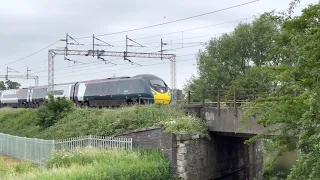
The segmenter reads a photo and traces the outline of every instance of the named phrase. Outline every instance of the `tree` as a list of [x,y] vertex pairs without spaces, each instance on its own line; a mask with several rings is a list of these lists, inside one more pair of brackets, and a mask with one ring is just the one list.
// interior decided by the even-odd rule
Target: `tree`
[[[256,69],[252,69],[252,67],[260,67],[270,65],[276,66],[287,63],[285,60],[289,53],[285,53],[284,48],[279,48],[278,43],[282,42],[281,29],[281,25],[283,21],[280,17],[271,12],[272,13],[266,13],[257,18],[251,23],[242,23],[237,26],[232,33],[222,35],[222,36],[211,40],[205,51],[198,53],[197,58],[198,78],[193,77],[186,85],[185,90],[193,86],[195,91],[201,92],[207,89],[215,90],[220,89],[232,89],[236,85],[241,85],[240,81],[246,80],[245,86],[242,88],[264,88],[271,83],[263,84],[258,82],[262,79],[261,78],[268,79],[264,77],[268,68],[264,69],[263,73],[261,73]],[[252,75],[258,75],[261,79],[252,79]],[[191,83],[195,83],[198,81],[197,85]]]
[[203,93],[212,95],[212,92],[207,91],[220,90],[227,90],[225,95],[226,97],[233,93],[233,88],[244,89],[259,89],[270,88],[274,86],[273,78],[278,71],[271,66],[289,65],[293,60],[293,53],[282,46],[278,44],[285,44],[289,41],[283,37],[281,26],[283,22],[283,18],[272,13],[263,14],[257,18],[251,23],[242,23],[237,26],[232,33],[225,34],[220,37],[212,39],[204,52],[198,52],[197,59],[198,77],[193,76],[187,83],[184,88],[185,91],[193,91],[196,100],[201,99]]
[[39,118],[38,125],[43,128],[47,128],[53,125],[57,122],[64,117],[73,110],[73,106],[72,102],[64,97],[61,98],[59,97],[55,99],[50,93],[49,95],[49,100],[45,101],[43,105],[41,105],[37,112],[38,118]]
[[13,81],[7,80],[6,83],[7,89],[18,89],[21,85],[18,83]]
[[0,81],[0,90],[6,90],[6,87],[4,82],[2,81]]
[[[251,139],[248,143],[252,142],[258,137],[262,137],[272,132],[280,132],[280,136],[274,136],[271,138],[279,152],[279,156],[284,151],[300,150],[301,154],[298,163],[291,171],[287,179],[291,180],[298,179],[318,179],[320,176],[320,133],[319,129],[320,125],[320,84],[319,80],[320,74],[320,65],[319,61],[320,57],[320,20],[320,5],[312,5],[302,11],[301,15],[293,18],[288,16],[281,27],[287,40],[280,49],[284,47],[288,48],[297,55],[299,61],[295,61],[292,66],[284,64],[275,79],[278,82],[274,94],[270,94],[270,97],[257,99],[254,103],[248,105],[248,109],[245,113],[244,121],[253,116],[257,117],[256,123],[268,127],[270,130]],[[298,90],[295,96],[290,95],[293,90]]]
[[21,85],[18,83],[13,81],[7,80],[6,82],[0,81],[0,90],[13,89],[18,89]]

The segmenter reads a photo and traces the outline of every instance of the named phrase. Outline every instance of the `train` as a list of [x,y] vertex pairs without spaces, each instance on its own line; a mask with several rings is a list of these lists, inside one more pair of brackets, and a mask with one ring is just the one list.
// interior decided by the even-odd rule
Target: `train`
[[24,88],[6,90],[0,91],[0,108],[6,107],[17,108],[38,108],[49,98],[49,94],[52,94],[54,98],[63,97],[72,101],[75,106],[80,107],[116,107],[137,104],[151,104],[153,103],[170,104],[172,99],[172,91],[163,79],[151,74],[142,74],[131,77],[127,76],[92,80],[58,84],[54,84],[54,90],[49,92],[47,85]]

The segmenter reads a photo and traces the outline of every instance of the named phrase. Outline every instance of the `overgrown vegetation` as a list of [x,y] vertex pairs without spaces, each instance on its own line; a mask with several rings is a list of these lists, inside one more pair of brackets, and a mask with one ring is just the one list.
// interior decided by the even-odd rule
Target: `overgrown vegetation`
[[[244,121],[252,117],[257,117],[256,124],[271,128],[270,130],[251,139],[248,143],[254,141],[256,137],[262,137],[271,138],[274,151],[270,151],[270,156],[276,155],[276,159],[285,152],[301,151],[298,162],[290,171],[289,175],[281,178],[290,180],[303,179],[320,179],[320,156],[319,151],[320,137],[319,130],[320,98],[319,94],[320,88],[319,76],[320,72],[320,40],[320,21],[320,4],[311,5],[302,10],[302,14],[294,17],[292,13],[299,0],[295,0],[291,3],[287,13],[277,14],[273,12],[263,14],[250,23],[239,24],[232,33],[225,34],[221,37],[212,39],[204,52],[200,52],[198,56],[198,77],[191,78],[185,88],[201,95],[204,89],[217,90],[249,89],[273,89],[266,96],[257,99],[246,107],[248,109],[245,113]],[[273,178],[270,173],[272,169],[266,164],[266,179]],[[281,132],[279,136],[265,136],[273,132]],[[271,165],[274,160],[270,160]]]
[[35,169],[35,168],[31,163],[27,162],[12,163],[6,162],[5,161],[3,157],[3,156],[0,155],[0,178],[2,178],[7,175],[12,174],[21,174],[29,172]]
[[[202,120],[188,116],[182,109],[172,107],[167,105],[153,104],[153,105],[128,107],[120,109],[89,109],[73,108],[61,111],[63,115],[52,116],[55,112],[54,108],[48,108],[57,105],[47,105],[43,108],[38,109],[18,109],[20,110],[2,109],[0,112],[0,132],[13,135],[30,137],[34,138],[51,139],[56,139],[87,135],[91,134],[105,136],[116,135],[123,132],[136,129],[155,126],[163,126],[166,131],[178,134],[190,133],[199,134],[204,136],[208,136],[206,123]],[[46,119],[46,122],[54,123],[49,127],[41,127],[38,123],[45,114],[52,115]],[[67,101],[65,100],[61,100],[53,102],[61,105],[61,101]]]
[[71,101],[69,101],[64,97],[61,98],[59,97],[55,99],[52,95],[49,95],[49,100],[44,102],[44,104],[42,104],[37,112],[38,120],[38,125],[43,128],[45,128],[49,127],[53,125],[58,121],[68,115],[72,110],[73,105]]
[[111,150],[84,149],[78,150],[74,153],[56,153],[48,163],[46,167],[40,167],[24,174],[19,174],[7,175],[4,179],[13,180],[44,180],[48,179],[53,180],[55,179],[60,180],[74,180],[87,179],[96,180],[100,179],[111,180],[132,179],[147,180],[151,179],[166,180],[174,179],[171,173],[170,162],[159,152],[151,150],[144,150],[125,152],[127,151]]

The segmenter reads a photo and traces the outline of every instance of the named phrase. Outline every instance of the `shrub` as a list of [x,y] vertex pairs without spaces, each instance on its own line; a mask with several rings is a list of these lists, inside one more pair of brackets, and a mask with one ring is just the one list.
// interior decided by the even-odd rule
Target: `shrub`
[[42,127],[42,128],[46,128],[51,126],[72,111],[73,107],[73,106],[72,102],[68,100],[64,97],[61,98],[59,97],[55,99],[52,95],[49,95],[49,100],[44,102],[44,103],[39,109],[37,114],[39,119],[38,125]]

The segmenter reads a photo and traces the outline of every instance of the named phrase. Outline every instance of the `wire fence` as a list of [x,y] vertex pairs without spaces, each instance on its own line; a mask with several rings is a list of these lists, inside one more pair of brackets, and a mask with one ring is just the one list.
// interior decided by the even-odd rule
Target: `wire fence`
[[42,165],[46,163],[51,157],[53,153],[60,151],[65,151],[72,152],[76,150],[76,149],[88,147],[108,149],[114,149],[119,148],[127,150],[132,150],[132,138],[111,137],[99,136],[93,136],[93,135],[77,137],[58,140],[46,140],[33,138],[29,138],[16,136],[0,133],[0,154],[16,158],[21,160],[28,161],[32,163]]
[[30,138],[14,136],[6,134],[0,133],[0,152],[1,154],[16,158],[22,160],[28,161],[37,164],[44,164],[51,156],[54,151],[54,140],[45,140],[33,138]]

